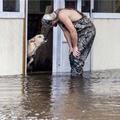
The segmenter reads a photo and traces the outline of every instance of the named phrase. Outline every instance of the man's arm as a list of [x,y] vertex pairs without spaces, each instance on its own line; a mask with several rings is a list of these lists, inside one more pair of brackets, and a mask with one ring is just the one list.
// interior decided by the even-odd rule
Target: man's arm
[[76,56],[74,57],[79,56],[80,52],[78,50],[77,43],[78,35],[77,37],[77,32],[74,26],[69,17],[65,15],[65,13],[60,12],[59,14],[59,18],[60,20],[65,26],[69,32],[70,33],[71,41],[73,49],[73,55]]
[[59,24],[59,25],[63,32],[68,44],[69,48],[69,50],[70,54],[73,50],[72,44],[71,41],[70,33],[63,27],[61,27],[63,26]]

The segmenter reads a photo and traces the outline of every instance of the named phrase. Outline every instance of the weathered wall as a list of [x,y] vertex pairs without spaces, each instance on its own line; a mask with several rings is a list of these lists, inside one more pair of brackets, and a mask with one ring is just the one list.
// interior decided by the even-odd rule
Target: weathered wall
[[21,19],[17,20],[19,19],[0,19],[0,75],[11,75],[22,74],[23,57],[22,53],[23,55],[23,20]]
[[98,70],[115,69],[120,69],[120,52],[119,54],[120,48],[120,19],[95,19],[94,21],[97,31],[97,32],[92,51],[92,63],[91,61],[92,70]]

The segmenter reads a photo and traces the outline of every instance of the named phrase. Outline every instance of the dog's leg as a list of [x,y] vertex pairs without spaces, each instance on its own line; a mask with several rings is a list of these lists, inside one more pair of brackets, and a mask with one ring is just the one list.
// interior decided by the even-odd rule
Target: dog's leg
[[27,65],[28,70],[32,71],[32,66],[31,65],[34,60],[32,56],[30,59],[30,60]]

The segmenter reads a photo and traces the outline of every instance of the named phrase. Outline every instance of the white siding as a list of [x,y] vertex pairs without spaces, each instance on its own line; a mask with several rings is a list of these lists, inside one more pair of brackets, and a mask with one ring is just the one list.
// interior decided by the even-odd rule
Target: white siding
[[92,70],[98,70],[115,69],[120,69],[120,52],[119,54],[120,50],[120,19],[95,19],[94,21],[97,31],[96,37],[94,43],[92,51],[92,60],[91,64]]
[[0,19],[0,75],[11,75],[22,74],[22,66],[23,62],[22,64],[23,54],[22,56],[23,50],[23,21],[21,18],[20,20],[16,19]]

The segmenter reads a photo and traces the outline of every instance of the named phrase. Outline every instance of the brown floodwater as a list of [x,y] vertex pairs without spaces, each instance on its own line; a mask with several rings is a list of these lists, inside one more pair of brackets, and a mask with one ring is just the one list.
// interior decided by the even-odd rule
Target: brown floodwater
[[88,72],[84,73],[83,78],[72,78],[68,75],[60,74],[62,75],[53,76],[49,74],[31,75],[25,76],[27,77],[19,76],[6,76],[0,77],[0,120],[120,120],[120,70],[112,70],[110,71],[101,71],[90,73]]

